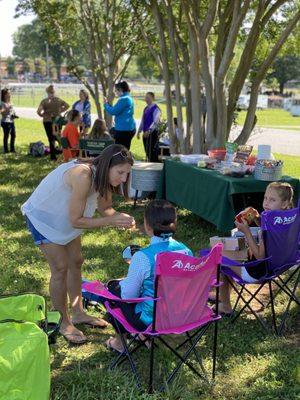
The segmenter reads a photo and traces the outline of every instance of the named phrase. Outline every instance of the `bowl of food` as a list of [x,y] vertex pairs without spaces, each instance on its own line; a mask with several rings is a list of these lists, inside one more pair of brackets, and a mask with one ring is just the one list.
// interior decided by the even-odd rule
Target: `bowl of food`
[[207,150],[209,151],[207,152],[210,158],[217,159],[219,161],[223,161],[225,158],[226,154],[226,150],[224,149],[215,149],[211,150]]

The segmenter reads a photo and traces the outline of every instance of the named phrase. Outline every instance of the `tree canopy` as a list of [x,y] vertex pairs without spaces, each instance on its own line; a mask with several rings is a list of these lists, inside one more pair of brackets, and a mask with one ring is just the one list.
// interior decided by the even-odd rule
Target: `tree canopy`
[[[19,0],[18,12],[34,11],[43,25],[50,43],[61,46],[67,59],[70,68],[85,84],[94,98],[99,116],[102,115],[99,98],[99,86],[107,98],[112,101],[114,83],[123,76],[134,54],[139,63],[144,65],[144,76],[161,76],[164,81],[168,123],[171,140],[171,150],[174,151],[176,139],[173,129],[173,84],[175,87],[175,102],[181,152],[200,152],[207,148],[222,146],[229,138],[239,97],[246,83],[250,88],[250,102],[244,125],[236,139],[237,143],[246,143],[256,123],[255,111],[260,88],[272,65],[285,49],[289,37],[293,38],[293,48],[297,47],[297,35],[300,12],[300,0],[202,0],[122,0]],[[92,74],[92,84],[83,78],[80,54],[84,54]],[[201,116],[207,113],[206,124]],[[149,56],[153,58],[155,65],[151,64]],[[181,101],[184,96],[185,104]]]

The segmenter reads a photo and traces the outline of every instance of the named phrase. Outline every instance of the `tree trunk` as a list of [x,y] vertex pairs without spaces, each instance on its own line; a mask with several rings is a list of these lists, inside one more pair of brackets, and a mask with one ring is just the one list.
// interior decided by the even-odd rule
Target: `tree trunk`
[[175,143],[175,135],[174,131],[173,120],[172,99],[171,94],[170,73],[168,63],[168,54],[166,40],[164,35],[164,31],[163,20],[159,10],[159,6],[157,1],[151,0],[151,8],[156,22],[159,35],[159,39],[162,61],[163,69],[162,69],[165,86],[165,93],[167,109],[168,129],[169,134],[170,138],[170,149],[171,153],[174,153],[176,148]]
[[171,0],[167,0],[165,6],[167,13],[168,19],[169,37],[170,41],[171,53],[173,59],[173,63],[175,86],[175,96],[177,116],[177,123],[179,136],[178,138],[181,152],[185,154],[184,136],[183,119],[181,101],[181,84],[179,68],[178,62],[179,58],[179,55],[175,41],[175,28],[174,17],[172,11],[172,7],[170,1]]
[[55,66],[57,77],[58,82],[62,81],[61,80],[61,65],[57,65],[57,63]]
[[203,149],[204,141],[202,136],[201,115],[201,111],[200,107],[201,103],[200,72],[198,52],[198,47],[196,41],[195,37],[191,39],[191,43],[190,76],[191,87],[192,109],[192,115],[193,137],[193,153],[200,153]]
[[206,110],[207,114],[206,121],[206,147],[211,148],[216,146],[216,113],[215,100],[213,80],[212,78],[213,74],[211,74],[209,67],[209,62],[208,45],[207,40],[202,41],[202,38],[200,38],[200,44],[199,48],[202,68],[202,75],[204,83],[205,88],[206,100]]
[[255,116],[260,84],[260,82],[258,81],[252,83],[251,91],[250,100],[248,109],[245,122],[242,130],[240,134],[236,140],[234,141],[238,144],[245,144],[248,140],[255,125],[256,121],[256,114]]
[[185,15],[187,20],[189,36],[190,62],[190,76],[191,98],[192,108],[191,106],[192,120],[193,142],[192,144],[194,153],[201,153],[204,149],[204,145],[205,139],[203,135],[203,126],[201,118],[201,94],[200,71],[199,43],[199,39],[196,31],[195,26],[192,21],[189,12],[189,8],[188,3],[184,2],[183,4]]
[[284,91],[285,82],[280,82],[279,85],[279,90],[281,95],[283,95]]

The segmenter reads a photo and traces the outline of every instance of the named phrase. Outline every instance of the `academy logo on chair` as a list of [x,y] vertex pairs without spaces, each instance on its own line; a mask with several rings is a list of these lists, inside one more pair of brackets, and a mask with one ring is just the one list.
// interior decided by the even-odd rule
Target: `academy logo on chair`
[[173,262],[172,269],[177,268],[177,269],[181,269],[185,271],[195,271],[197,270],[204,265],[205,265],[205,262],[202,262],[198,264],[192,264],[188,262],[189,263],[184,264],[182,260],[174,260]]
[[281,216],[274,217],[274,220],[273,225],[286,225],[290,224],[294,222],[297,216],[297,214],[294,215],[289,217],[279,217]]

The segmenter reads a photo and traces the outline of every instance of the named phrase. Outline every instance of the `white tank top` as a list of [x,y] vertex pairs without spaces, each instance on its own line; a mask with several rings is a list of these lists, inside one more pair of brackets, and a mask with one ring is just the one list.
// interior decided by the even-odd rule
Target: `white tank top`
[[[50,241],[57,244],[64,245],[68,243],[77,237],[82,233],[82,229],[74,228],[71,224],[69,218],[69,204],[72,191],[70,187],[64,182],[64,175],[66,171],[79,165],[75,160],[62,164],[46,176],[41,182],[26,202],[21,207],[22,213],[27,216],[37,231]],[[99,194],[92,190],[91,191],[86,201],[86,205],[83,216],[86,217],[93,217],[97,206],[97,199]]]

